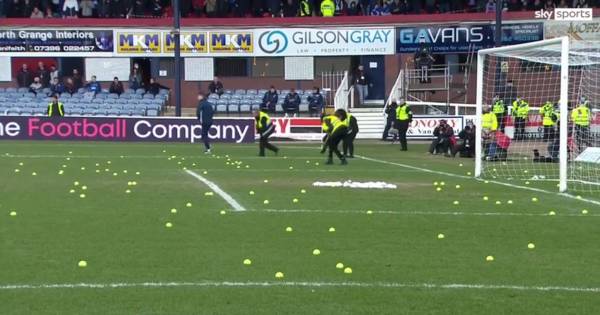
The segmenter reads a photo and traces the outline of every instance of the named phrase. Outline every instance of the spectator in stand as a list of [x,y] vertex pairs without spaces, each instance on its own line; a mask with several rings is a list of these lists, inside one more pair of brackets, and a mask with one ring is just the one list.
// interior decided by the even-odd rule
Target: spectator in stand
[[51,65],[50,68],[49,77],[51,82],[55,81],[53,80],[55,79],[59,79],[59,77],[60,75],[58,70],[55,65]]
[[5,0],[0,0],[0,18],[4,18],[5,16]]
[[354,0],[349,3],[349,4],[347,12],[348,16],[358,16],[360,11],[356,1]]
[[282,13],[284,17],[294,17],[298,16],[299,6],[298,7],[298,2],[294,0],[286,0],[283,6]]
[[129,88],[136,90],[142,87],[142,78],[141,74],[139,70],[139,64],[135,63],[129,78]]
[[23,87],[29,87],[29,85],[33,82],[32,79],[32,75],[28,68],[28,64],[22,64],[22,66],[17,75],[17,83],[18,87],[22,88]]
[[78,15],[80,9],[77,0],[64,0],[64,3],[62,8],[63,16],[63,17],[72,18],[76,18]]
[[193,0],[192,3],[192,5],[194,9],[194,13],[196,17],[200,17],[204,15],[205,11],[205,0]]
[[54,78],[50,86],[50,95],[60,95],[65,92],[65,86],[64,84],[60,82],[58,78]]
[[[560,1],[557,7],[560,8],[569,8],[569,5],[567,4],[567,0],[560,0]],[[511,0],[511,2],[517,2],[517,0]],[[510,5],[509,8],[510,10]],[[520,2],[519,0],[518,2]]]
[[114,18],[120,18],[124,17],[124,9],[123,2],[120,0],[110,0],[108,3],[108,13],[109,17]]
[[370,4],[371,0],[358,0],[360,1],[359,4],[360,8],[359,8],[362,15],[365,16],[369,15],[370,11]]
[[459,132],[458,137],[459,138],[456,143],[452,148],[451,153],[454,158],[458,152],[460,157],[467,157],[471,158],[475,156],[475,129],[473,125],[469,123],[463,130]]
[[211,93],[218,94],[220,97],[224,92],[224,87],[222,83],[217,76],[214,76],[213,81],[212,80],[208,87],[210,92]]
[[94,75],[91,76],[91,81],[90,81],[85,85],[85,89],[86,87],[88,93],[93,93],[93,95],[94,95],[101,92],[102,91],[101,84],[97,81],[96,80],[96,76]]
[[73,69],[72,72],[72,80],[73,86],[75,90],[76,91],[83,86],[83,80],[78,70],[79,69]]
[[302,17],[309,17],[313,15],[313,4],[311,0],[300,0],[299,7],[299,15]]
[[266,0],[266,12],[272,17],[277,17],[281,16],[281,1],[279,0]]
[[324,99],[318,87],[314,87],[314,90],[312,94],[308,96],[307,101],[308,99],[309,107],[309,113],[311,117],[320,117],[321,113],[323,113],[324,105]]
[[217,17],[217,0],[206,0],[205,9],[207,17]]
[[109,89],[109,93],[114,93],[119,95],[119,96],[124,92],[124,88],[122,83],[119,81],[118,77],[114,77],[113,81],[110,86]]
[[145,14],[145,8],[146,10],[145,2],[142,0],[135,0],[132,7],[130,12],[128,13],[133,17],[137,17],[135,18],[143,17]]
[[43,86],[39,77],[35,77],[33,81],[30,85],[29,87],[29,91],[36,94],[37,95],[43,88]]
[[291,115],[295,117],[299,114],[299,106],[301,102],[300,96],[297,93],[294,88],[291,88],[290,92],[287,94],[284,100],[283,107],[286,116]]
[[32,18],[44,18],[44,13],[42,11],[41,12],[37,6],[34,6],[32,12],[30,16]]
[[336,16],[341,16],[346,15],[347,7],[347,5],[346,0],[334,0],[335,9],[334,14]]
[[360,105],[364,104],[366,98],[368,97],[369,93],[368,88],[369,90],[369,79],[364,70],[364,66],[363,65],[359,65],[356,72],[355,71],[354,79],[353,81],[355,85],[359,95],[359,103]]
[[93,4],[92,0],[81,0],[80,5],[81,12],[81,16],[84,18],[91,18],[93,14],[94,6],[94,2]]
[[452,127],[448,125],[446,120],[442,119],[437,127],[433,130],[433,136],[435,137],[430,146],[429,151],[430,154],[443,154],[447,156],[450,156],[448,152],[452,145],[453,144],[454,132]]
[[263,99],[261,106],[261,110],[265,109],[270,113],[275,113],[276,109],[276,105],[278,101],[278,95],[277,91],[274,86],[271,86],[269,90],[264,94]]
[[53,9],[49,6],[48,6],[45,11],[45,18],[54,18],[59,17],[51,10]]
[[41,83],[44,88],[49,86],[50,82],[50,73],[46,68],[43,62],[40,61],[39,63],[38,61],[37,77],[39,77]]
[[170,88],[162,85],[157,82],[155,78],[151,78],[147,88],[147,93],[149,93],[155,96],[158,94],[159,94],[160,90],[163,89],[170,90]]
[[588,8],[590,7],[586,0],[574,0],[573,3],[573,8]]
[[153,0],[153,1],[151,5],[152,16],[155,17],[159,17],[163,16],[164,10],[161,0]]
[[252,15],[255,17],[262,17],[265,13],[265,9],[264,11],[265,5],[265,0],[253,0],[252,2],[251,9]]
[[333,0],[323,0],[321,3],[320,7],[321,15],[324,17],[333,17],[335,13],[335,4]]
[[485,8],[485,12],[488,13],[494,13],[496,10],[496,1],[494,0],[488,0],[488,1]]
[[66,83],[64,85],[64,92],[71,94],[72,94],[76,93],[78,88],[76,86],[72,77],[70,77],[66,79]]

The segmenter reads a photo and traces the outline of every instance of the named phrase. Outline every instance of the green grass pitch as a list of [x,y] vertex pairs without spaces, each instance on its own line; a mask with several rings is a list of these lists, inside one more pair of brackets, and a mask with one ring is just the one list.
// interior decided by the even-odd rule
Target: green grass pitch
[[[279,157],[258,158],[256,145],[215,144],[214,155],[204,156],[201,145],[171,144],[42,142],[0,142],[0,314],[598,314],[600,310],[600,206],[546,191],[556,191],[555,183],[530,184],[545,191],[535,191],[467,178],[467,172],[473,172],[473,160],[426,155],[425,145],[411,145],[409,152],[400,152],[398,146],[371,142],[358,142],[356,152],[363,158],[354,158],[347,166],[325,165],[318,144],[282,144]],[[383,181],[397,185],[397,189],[313,188],[313,181]],[[186,168],[215,184],[246,210],[235,212],[230,204],[204,183],[186,172]],[[353,269],[350,275],[335,267],[340,262]],[[78,267],[80,260],[86,260],[88,267]],[[275,272],[283,272],[284,279],[275,278]],[[252,265],[243,265],[244,259],[251,259]]]

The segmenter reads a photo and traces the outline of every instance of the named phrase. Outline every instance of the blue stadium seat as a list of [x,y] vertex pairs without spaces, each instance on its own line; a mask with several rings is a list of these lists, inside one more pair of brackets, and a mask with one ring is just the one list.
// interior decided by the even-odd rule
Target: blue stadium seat
[[67,95],[72,98],[82,99],[84,95],[82,94],[75,93],[75,94],[63,93],[62,95],[61,93],[61,98],[64,94],[65,96]]
[[239,108],[240,112],[245,113],[250,112],[251,108],[251,105],[247,104],[243,104],[245,105],[240,105]]
[[308,112],[309,106],[308,108],[308,104],[300,104],[299,109],[300,112]]
[[217,105],[216,107],[216,111],[219,112],[227,112],[227,105]]
[[247,95],[257,95],[257,90],[255,89],[248,89],[246,92]]
[[[229,89],[225,89],[227,90],[224,90],[224,94],[229,94],[227,95],[233,94],[233,90]],[[222,94],[221,96],[223,96]]]
[[60,99],[68,99],[72,98],[72,95],[68,93],[64,93],[60,95]]
[[246,90],[242,89],[238,89],[236,90],[235,90],[233,94],[242,95],[246,95]]
[[9,87],[5,89],[5,92],[10,93],[16,93],[17,91],[17,89],[13,87]]
[[116,93],[109,93],[108,96],[109,99],[118,99],[119,97],[120,96]]
[[77,91],[77,93],[82,94],[86,92],[86,89],[84,88],[79,88]]
[[157,111],[153,109],[148,109],[146,113],[147,116],[158,116],[158,111]]
[[25,87],[20,87],[22,88],[18,88],[17,91],[19,93],[27,93],[29,92],[29,88]]
[[135,90],[135,94],[142,95],[146,93],[146,90],[142,88],[138,88],[140,89]]
[[143,98],[146,99],[153,99],[156,97],[152,94],[148,93],[146,94],[144,94]]
[[240,110],[240,106],[235,104],[230,104],[228,107],[228,113],[232,114],[239,114]]

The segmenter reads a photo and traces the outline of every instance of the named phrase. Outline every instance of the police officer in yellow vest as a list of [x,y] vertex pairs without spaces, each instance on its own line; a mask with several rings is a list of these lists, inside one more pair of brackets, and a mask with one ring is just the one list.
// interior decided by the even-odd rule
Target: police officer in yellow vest
[[354,158],[354,141],[359,131],[357,120],[354,116],[347,112],[347,117],[345,123],[347,127],[347,134],[343,140],[343,155],[348,158]]
[[333,0],[323,0],[321,3],[320,7],[321,13],[323,17],[333,17],[335,12],[335,4]]
[[504,132],[505,127],[504,116],[505,118],[506,108],[504,102],[498,95],[496,95],[493,100],[492,111],[496,116],[498,121],[498,125],[500,129],[500,131]]
[[328,158],[325,164],[333,164],[333,154],[335,153],[340,160],[342,165],[346,165],[347,161],[344,155],[339,151],[338,146],[341,141],[345,138],[348,133],[348,126],[347,115],[346,111],[342,109],[338,109],[334,114],[335,118],[331,118],[328,122],[328,130],[330,133],[326,142],[329,150],[328,153]]
[[279,150],[276,146],[270,144],[268,138],[275,132],[275,127],[269,116],[266,112],[266,109],[262,109],[260,110],[254,110],[253,114],[256,121],[256,132],[260,134],[259,147],[259,156],[265,156],[265,148],[270,150],[277,154]]
[[512,115],[514,118],[514,140],[520,140],[525,139],[525,128],[529,113],[529,104],[524,100],[520,97],[516,97],[518,98],[512,103]]
[[542,117],[543,131],[543,141],[547,141],[552,139],[554,135],[554,128],[557,120],[557,116],[554,108],[554,104],[548,101],[540,108],[539,112]]
[[64,107],[63,103],[58,101],[58,97],[59,96],[56,95],[52,96],[52,101],[48,105],[47,113],[48,117],[63,117],[64,115]]
[[322,114],[321,117],[322,132],[325,134],[322,140],[322,149],[320,153],[324,153],[327,149],[329,144],[328,143],[331,133],[333,130],[333,125],[334,127],[337,123],[338,118],[334,115],[326,115]]
[[401,151],[407,151],[407,140],[406,136],[409,126],[412,121],[413,115],[411,110],[407,103],[401,98],[397,103],[399,104],[396,110],[396,128],[398,131],[399,136],[399,140],[401,147]]
[[492,109],[491,111],[488,105],[483,108],[483,113],[481,123],[482,128],[484,133],[495,132],[498,128],[498,121],[497,117],[495,113],[494,114]]
[[307,0],[300,0],[299,6],[300,8],[300,16],[303,17],[308,16],[312,16],[312,6],[311,1]]
[[572,110],[571,114],[571,118],[574,124],[575,130],[575,140],[577,144],[578,148],[580,152],[586,148],[586,147],[591,146],[590,130],[591,112],[588,106],[589,104],[587,100],[583,97],[582,97],[578,106]]

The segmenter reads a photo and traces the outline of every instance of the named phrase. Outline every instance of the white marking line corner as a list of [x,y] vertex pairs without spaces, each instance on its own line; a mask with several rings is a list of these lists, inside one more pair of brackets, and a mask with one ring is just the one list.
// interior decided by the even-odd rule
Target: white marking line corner
[[219,281],[201,281],[197,282],[149,282],[127,283],[75,283],[41,284],[20,284],[0,285],[0,290],[25,290],[48,289],[105,289],[128,288],[150,288],[181,287],[236,287],[240,288],[249,287],[337,287],[364,288],[404,288],[435,289],[462,290],[466,289],[477,290],[502,290],[525,291],[537,291],[546,292],[550,291],[567,292],[571,292],[600,293],[600,288],[596,287],[541,286],[512,285],[508,284],[469,284],[453,283],[447,284],[425,283],[407,283],[385,282],[375,282],[371,283],[363,282],[299,282],[287,281],[275,282],[271,281],[259,282]]
[[190,170],[186,170],[186,174],[187,173],[200,181],[206,185],[212,190],[222,197],[234,210],[239,211],[246,211],[246,209],[240,204],[230,195],[221,189],[219,186],[200,175]]

